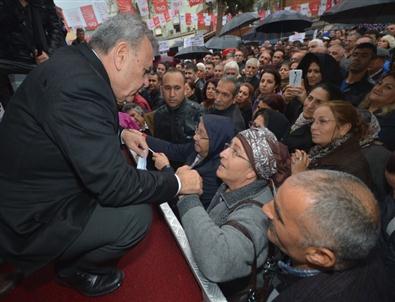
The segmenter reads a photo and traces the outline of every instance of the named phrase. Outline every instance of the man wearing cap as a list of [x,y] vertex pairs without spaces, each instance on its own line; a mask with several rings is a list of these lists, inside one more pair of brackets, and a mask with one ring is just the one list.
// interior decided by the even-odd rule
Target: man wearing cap
[[386,71],[384,67],[386,60],[389,56],[389,52],[387,49],[381,48],[377,48],[376,57],[371,60],[368,70],[368,72],[370,76],[370,80],[376,84],[381,78]]
[[[183,226],[192,249],[193,255],[202,274],[211,281],[219,283],[225,295],[229,298],[247,286],[251,273],[255,247],[257,268],[261,267],[267,257],[268,249],[266,236],[262,236],[266,231],[267,218],[260,212],[260,207],[272,199],[272,193],[270,188],[271,178],[277,171],[277,164],[273,150],[277,150],[277,141],[273,133],[266,129],[251,128],[238,133],[220,154],[221,162],[216,174],[224,182],[218,189],[206,211],[197,195],[189,195],[181,198],[177,204]],[[263,279],[258,277],[258,283],[262,284]],[[243,227],[248,231],[243,233]]]

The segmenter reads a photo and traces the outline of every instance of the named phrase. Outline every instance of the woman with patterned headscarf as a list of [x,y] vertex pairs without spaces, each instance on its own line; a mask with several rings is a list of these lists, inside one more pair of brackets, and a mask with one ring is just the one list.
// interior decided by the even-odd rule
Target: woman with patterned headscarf
[[[208,280],[218,283],[227,298],[233,297],[247,288],[250,281],[254,258],[258,269],[264,264],[268,253],[268,244],[266,234],[267,217],[261,211],[261,206],[273,198],[271,187],[272,179],[276,174],[278,169],[277,154],[277,140],[273,133],[266,129],[251,128],[238,133],[220,154],[220,164],[217,170],[217,176],[224,182],[217,191],[206,211],[201,202],[198,195],[192,195],[181,198],[177,204],[183,226],[199,269]],[[257,281],[261,285],[263,281],[263,276],[258,276]]]

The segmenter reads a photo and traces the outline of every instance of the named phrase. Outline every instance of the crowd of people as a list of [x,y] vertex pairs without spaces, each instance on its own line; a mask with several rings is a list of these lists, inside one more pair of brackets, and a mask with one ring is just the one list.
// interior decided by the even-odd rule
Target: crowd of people
[[[169,63],[156,60],[152,68],[153,49],[157,46],[152,34],[138,17],[119,15],[108,20],[97,29],[88,43],[79,43],[61,48],[33,70],[7,105],[0,127],[0,218],[1,260],[12,263],[23,276],[54,260],[58,279],[86,295],[94,296],[109,293],[120,286],[124,277],[115,262],[144,236],[150,223],[150,207],[145,204],[169,201],[183,226],[199,269],[206,278],[218,284],[228,299],[245,302],[253,297],[266,301],[393,301],[395,294],[391,285],[395,280],[395,70],[393,59],[395,44],[395,24],[388,25],[385,32],[342,30],[333,31],[323,37],[302,42],[269,42],[211,53],[202,58]],[[148,172],[134,169],[142,158],[147,158]]]

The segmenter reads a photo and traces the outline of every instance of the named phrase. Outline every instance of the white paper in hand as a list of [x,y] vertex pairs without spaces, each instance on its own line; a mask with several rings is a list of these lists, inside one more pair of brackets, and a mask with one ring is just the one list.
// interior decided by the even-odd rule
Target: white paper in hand
[[146,170],[147,163],[147,159],[144,157],[142,157],[138,156],[137,165],[137,169],[142,170]]

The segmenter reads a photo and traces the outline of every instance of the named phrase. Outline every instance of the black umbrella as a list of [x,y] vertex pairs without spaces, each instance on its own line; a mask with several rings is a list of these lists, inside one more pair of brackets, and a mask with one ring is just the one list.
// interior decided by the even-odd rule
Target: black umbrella
[[175,55],[175,58],[180,59],[196,59],[201,58],[208,54],[212,54],[211,53],[206,47],[200,46],[191,46],[183,48]]
[[291,10],[282,10],[274,13],[265,18],[263,22],[256,27],[256,31],[260,31],[270,33],[279,33],[292,32],[296,31],[298,32],[302,31],[306,28],[311,26],[312,20],[307,16],[295,11]]
[[229,22],[225,24],[220,33],[219,36],[221,36],[229,33],[236,29],[240,28],[253,22],[259,19],[258,13],[254,12],[246,12],[248,13],[243,13],[236,16]]
[[330,10],[322,15],[320,19],[332,23],[384,23],[393,22],[395,18],[395,0],[345,0],[330,9]]
[[219,37],[220,36],[215,36],[205,43],[206,48],[222,50],[222,49],[231,48],[238,48],[241,44],[242,43],[240,38],[236,36],[230,35],[226,35]]

